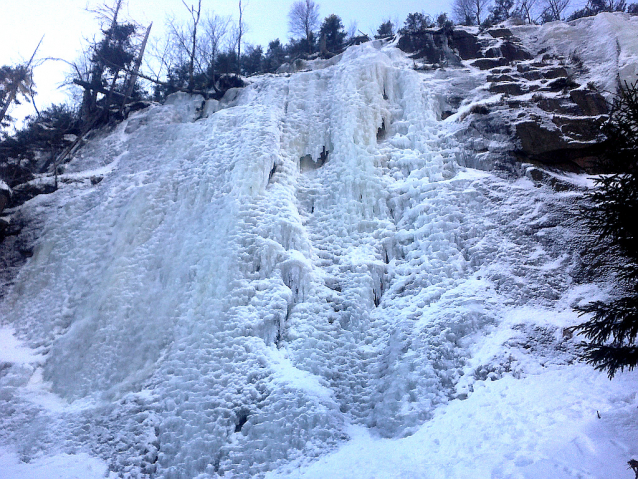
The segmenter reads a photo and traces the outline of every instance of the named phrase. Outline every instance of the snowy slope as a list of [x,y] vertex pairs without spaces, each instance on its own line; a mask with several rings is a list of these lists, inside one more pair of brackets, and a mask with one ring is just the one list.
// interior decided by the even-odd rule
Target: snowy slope
[[105,175],[97,185],[68,186],[24,206],[33,215],[46,210],[46,224],[29,261],[1,305],[0,466],[8,477],[33,477],[50,463],[50,477],[62,477],[86,463],[86,477],[155,477],[162,478],[267,477],[631,477],[625,462],[638,452],[636,374],[625,374],[611,383],[587,366],[574,365],[576,340],[562,331],[579,320],[570,307],[606,294],[606,285],[589,283],[582,264],[583,230],[574,216],[587,179],[573,175],[559,178],[572,187],[559,193],[530,179],[525,165],[516,176],[467,168],[463,123],[455,116],[440,120],[446,85],[463,84],[469,97],[483,95],[483,76],[467,69],[420,72],[393,46],[374,42],[348,49],[340,59],[294,75],[259,77],[234,100],[202,108],[201,99],[180,97],[132,116],[111,134],[86,146],[66,171],[74,176]]
[[635,33],[638,29],[638,17],[620,13],[602,13],[593,17],[587,17],[571,22],[552,22],[539,27],[521,26],[511,28],[514,33],[525,39],[526,44],[539,50],[544,48],[550,52],[582,63],[585,68],[581,72],[586,80],[594,83],[600,90],[609,95],[616,92],[618,81],[632,83],[638,80],[638,37]]

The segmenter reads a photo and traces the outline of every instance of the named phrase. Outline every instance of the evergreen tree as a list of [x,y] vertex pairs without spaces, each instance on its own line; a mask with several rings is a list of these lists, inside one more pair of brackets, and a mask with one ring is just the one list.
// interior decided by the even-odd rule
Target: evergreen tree
[[260,46],[255,47],[250,44],[245,50],[241,64],[242,66],[242,74],[247,76],[263,72],[263,61],[264,59],[262,47]]
[[588,195],[592,205],[585,210],[589,227],[599,242],[610,247],[610,253],[613,261],[610,267],[616,274],[619,282],[616,296],[608,302],[597,301],[576,309],[582,314],[592,314],[591,319],[575,327],[575,331],[581,331],[589,341],[585,346],[584,359],[598,369],[605,370],[611,379],[618,370],[623,371],[625,367],[631,370],[638,365],[638,347],[636,340],[638,333],[638,220],[638,152],[638,82],[621,88],[603,132],[607,135],[606,165],[616,173],[599,177],[596,181],[596,189]]
[[514,0],[495,0],[493,5],[490,9],[491,15],[490,13],[489,19],[490,23],[495,24],[502,22],[506,20],[512,16],[512,10],[514,7]]
[[384,38],[391,37],[394,33],[394,26],[390,20],[387,20],[380,25],[377,30],[377,35],[375,35],[375,38],[379,39],[380,38]]
[[285,52],[284,48],[279,39],[269,42],[268,49],[264,61],[264,68],[266,72],[273,73],[284,63],[285,59]]
[[325,18],[321,26],[320,31],[321,35],[325,38],[325,44],[326,48],[329,52],[336,53],[340,52],[343,48],[346,35],[342,21],[340,17],[334,14],[332,14]]
[[417,12],[408,14],[403,27],[400,31],[401,34],[411,34],[421,32],[426,29],[434,27],[434,23],[429,16],[422,13]]

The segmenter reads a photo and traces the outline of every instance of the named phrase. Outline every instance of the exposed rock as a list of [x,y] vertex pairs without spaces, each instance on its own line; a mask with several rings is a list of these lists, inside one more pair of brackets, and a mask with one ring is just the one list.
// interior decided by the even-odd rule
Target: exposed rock
[[448,44],[448,37],[444,31],[428,31],[413,33],[402,35],[398,43],[398,47],[403,51],[410,54],[411,58],[416,59],[422,59],[431,64],[440,63],[445,63],[453,65],[460,65],[460,59],[452,50]]
[[452,31],[449,40],[449,46],[458,52],[458,54],[462,60],[467,60],[479,57],[480,45],[477,36],[463,30],[456,29]]
[[480,104],[476,104],[478,105],[473,105],[470,109],[470,113],[483,115],[488,114],[489,114],[490,110],[489,109],[486,105]]
[[486,58],[497,58],[502,56],[500,48],[495,46],[496,47],[491,47],[485,50],[484,55],[482,55]]
[[556,68],[551,68],[542,72],[542,76],[547,79],[565,78],[569,75],[564,67],[554,67]]
[[527,92],[527,90],[525,86],[519,83],[509,82],[505,83],[492,83],[489,87],[489,91],[496,93],[505,93],[511,95],[521,95]]
[[1,214],[4,209],[7,205],[8,205],[11,198],[10,199],[10,194],[8,190],[0,189],[0,212]]
[[37,180],[29,182],[16,186],[13,190],[13,195],[10,203],[12,207],[18,206],[35,197],[41,194],[49,194],[55,192],[55,185],[52,178],[47,178],[47,180]]
[[515,77],[505,74],[490,74],[486,78],[488,82],[513,82],[517,81]]
[[561,77],[554,80],[545,85],[545,89],[552,91],[558,91],[570,89],[579,86],[572,79],[566,78]]
[[600,130],[601,122],[597,117],[568,117],[556,115],[552,119],[553,123],[557,125],[563,134],[571,138],[582,141],[603,140]]
[[489,70],[493,68],[504,66],[509,64],[508,60],[504,58],[480,58],[471,63],[471,65],[482,70]]
[[525,175],[533,181],[537,183],[548,185],[557,192],[573,190],[577,188],[574,185],[567,182],[545,170],[534,166],[526,168]]
[[599,93],[594,91],[579,89],[570,91],[570,97],[573,102],[576,103],[585,115],[601,115],[609,113],[609,107],[607,102],[603,96]]
[[528,60],[533,58],[532,54],[530,53],[521,46],[509,41],[505,41],[500,48],[502,56],[506,59],[510,61],[515,61]]
[[531,81],[538,80],[544,77],[540,70],[530,70],[532,71],[527,71],[523,73],[522,72],[522,77],[526,79]]
[[487,33],[491,35],[494,38],[504,38],[511,37],[513,36],[512,31],[506,28],[492,28],[487,31]]
[[569,171],[593,171],[603,149],[602,142],[579,141],[564,134],[562,130],[555,125],[548,126],[532,121],[524,121],[516,124],[516,134],[521,144],[521,149],[517,151],[517,156],[521,159],[528,161],[533,161],[562,168]]
[[549,128],[534,121],[524,121],[516,124],[516,134],[521,143],[522,151],[528,156],[534,158],[552,151],[568,148],[568,144],[564,139],[561,131],[558,127]]
[[552,113],[573,114],[578,113],[578,107],[572,103],[570,103],[568,99],[563,98],[549,97],[536,93],[532,99],[541,110]]

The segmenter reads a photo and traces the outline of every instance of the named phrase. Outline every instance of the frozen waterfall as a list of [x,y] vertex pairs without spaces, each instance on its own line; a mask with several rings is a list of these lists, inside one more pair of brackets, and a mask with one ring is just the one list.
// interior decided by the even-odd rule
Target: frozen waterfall
[[[68,177],[104,176],[99,185],[68,186],[27,206],[47,210],[47,219],[32,256],[0,306],[4,334],[11,334],[24,357],[7,364],[0,377],[0,443],[27,461],[54,454],[88,454],[105,462],[114,477],[201,478],[296,474],[364,436],[375,452],[383,441],[416,441],[442,408],[478,401],[491,379],[502,385],[541,370],[541,362],[558,367],[574,360],[570,349],[561,356],[549,352],[562,341],[560,328],[576,321],[571,305],[602,293],[592,284],[579,284],[578,224],[564,225],[581,193],[540,187],[525,176],[468,168],[462,129],[456,117],[441,119],[445,92],[451,85],[471,92],[484,81],[453,69],[421,72],[394,46],[375,42],[349,48],[342,56],[301,73],[260,76],[231,100],[217,102],[181,96],[133,115],[112,132],[90,142],[66,170]],[[465,477],[453,460],[432,469],[406,469],[398,477]],[[503,476],[524,465],[515,446],[501,460]],[[520,346],[539,334],[544,335],[547,351]],[[322,477],[358,477],[326,471]],[[541,447],[530,438],[530,456]],[[574,175],[564,181],[587,181]]]

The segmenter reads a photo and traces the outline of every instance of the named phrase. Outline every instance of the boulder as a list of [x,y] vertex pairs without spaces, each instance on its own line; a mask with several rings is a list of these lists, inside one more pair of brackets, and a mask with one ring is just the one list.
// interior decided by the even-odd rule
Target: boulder
[[513,77],[509,75],[503,74],[491,74],[487,76],[487,82],[513,82],[518,81]]
[[513,82],[509,82],[505,83],[491,83],[489,87],[489,91],[495,93],[505,93],[511,95],[520,95],[525,94],[528,90],[522,84]]
[[562,133],[558,127],[547,127],[535,121],[524,121],[516,124],[516,134],[521,143],[522,151],[528,157],[534,158],[552,151],[568,148],[569,146],[563,137]]
[[449,46],[458,52],[459,57],[463,60],[468,60],[478,58],[481,47],[476,36],[464,30],[454,29],[449,37]]
[[601,94],[597,92],[589,90],[578,89],[576,90],[570,90],[570,99],[578,106],[585,115],[590,115],[594,116],[607,114],[609,111],[609,107],[607,102]]
[[566,78],[568,75],[568,73],[564,67],[553,67],[555,68],[550,68],[542,72],[542,76],[547,79]]
[[489,70],[493,68],[509,65],[509,61],[504,58],[480,58],[471,63],[471,65],[482,70]]
[[56,190],[53,178],[48,178],[45,180],[37,180],[29,182],[16,186],[13,190],[13,195],[11,199],[11,206],[13,207],[18,206],[41,194],[48,194],[52,193]]
[[521,46],[509,41],[505,41],[500,47],[501,55],[506,59],[510,61],[519,61],[532,59],[533,55]]

